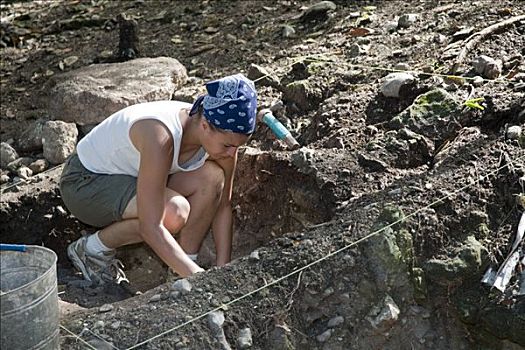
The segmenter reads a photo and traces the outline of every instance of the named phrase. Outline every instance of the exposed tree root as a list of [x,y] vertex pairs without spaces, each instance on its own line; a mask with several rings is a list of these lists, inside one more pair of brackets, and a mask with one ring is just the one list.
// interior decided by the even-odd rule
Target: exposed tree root
[[452,68],[452,73],[455,74],[465,59],[468,53],[481,41],[485,38],[489,36],[518,21],[525,20],[525,15],[522,15],[513,17],[501,22],[492,25],[484,29],[469,36],[468,38],[461,42],[456,43],[455,47],[463,47],[460,52]]

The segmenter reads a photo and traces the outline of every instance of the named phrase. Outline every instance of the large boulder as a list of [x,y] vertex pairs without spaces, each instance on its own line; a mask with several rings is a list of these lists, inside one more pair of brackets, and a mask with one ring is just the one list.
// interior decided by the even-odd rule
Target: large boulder
[[49,96],[49,113],[55,119],[82,125],[97,124],[113,113],[127,106],[138,103],[159,100],[170,100],[173,92],[186,83],[187,77],[186,68],[176,59],[165,57],[156,58],[142,58],[120,63],[92,65],[54,77],[48,85]]
[[7,143],[1,141],[0,146],[0,168],[5,169],[9,163],[10,163],[18,158],[18,155],[15,149]]

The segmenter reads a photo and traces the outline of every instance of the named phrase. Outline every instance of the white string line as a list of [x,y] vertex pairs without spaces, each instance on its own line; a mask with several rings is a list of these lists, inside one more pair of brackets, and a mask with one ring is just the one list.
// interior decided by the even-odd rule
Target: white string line
[[120,350],[120,349],[111,343],[107,341],[99,335],[95,333],[88,328],[87,327],[83,329],[85,330],[93,335],[104,342],[105,345],[108,345],[112,347],[113,349]]
[[65,327],[66,326],[60,325],[60,329],[61,328],[73,336],[78,340],[79,340],[90,349],[93,350],[98,350],[86,341],[79,335],[76,334]]
[[[160,334],[143,342],[126,349],[130,350],[135,348],[159,337],[183,327],[188,324],[198,320],[208,315],[213,312],[221,309],[256,293],[283,280],[320,262],[367,239],[400,222],[428,208],[444,199],[454,195],[460,191],[472,185],[472,183],[459,190],[423,208],[421,208],[415,212],[391,224],[340,249],[324,257],[286,275],[251,292],[207,312],[184,323],[174,328]],[[370,66],[347,63],[349,65],[363,68],[376,69],[401,72],[418,72],[414,70],[398,70],[391,68]],[[296,63],[313,56],[324,56],[328,53],[323,53],[319,54],[314,54],[306,56],[297,56],[293,58],[297,59],[285,67],[289,67]],[[59,326],[87,345],[91,349],[96,349],[86,342],[78,335],[69,330],[62,325]],[[465,77],[432,73],[419,72],[421,74],[449,77],[454,77],[468,79],[474,79],[469,77]],[[27,183],[26,179],[6,187],[1,188],[1,192],[22,183]],[[62,165],[58,165],[39,174],[44,174],[53,171]],[[268,73],[256,79],[255,78],[254,83],[271,75],[271,73]],[[486,81],[501,82],[501,80],[493,80],[485,79]],[[506,165],[495,171],[508,167]],[[112,345],[113,349],[121,350]],[[489,176],[493,173],[491,173],[485,176]],[[93,334],[98,337],[97,335],[90,331]]]
[[0,188],[0,193],[2,193],[6,190],[21,184],[29,184],[33,182],[28,182],[28,180],[30,180],[34,178],[36,178],[37,175],[43,175],[52,171],[63,165],[61,164],[58,165],[52,168],[46,170],[40,173],[36,174],[34,175],[36,176],[32,176],[27,179],[22,179],[19,181],[15,183],[13,183],[7,186],[1,187]]
[[[217,311],[233,304],[248,297],[262,290],[278,283],[298,273],[331,257],[376,235],[393,226],[414,216],[422,211],[427,209],[438,203],[443,201],[463,191],[471,186],[509,166],[509,163],[508,163],[487,174],[451,193],[437,200],[426,206],[419,209],[414,212],[383,227],[325,256],[289,273],[286,275],[279,278],[233,300],[196,317],[177,326],[161,333],[133,346],[126,349],[127,350],[131,350],[136,348],[162,336],[181,328],[190,323],[192,323],[208,315],[213,312]],[[525,159],[525,155],[517,159],[516,162]]]

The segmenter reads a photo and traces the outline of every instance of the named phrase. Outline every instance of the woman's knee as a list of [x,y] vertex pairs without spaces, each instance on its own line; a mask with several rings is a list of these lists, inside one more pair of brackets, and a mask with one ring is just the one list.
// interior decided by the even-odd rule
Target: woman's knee
[[164,226],[173,234],[179,232],[185,225],[188,219],[190,211],[190,204],[186,198],[180,195],[176,195],[169,198],[166,203],[164,221]]
[[200,178],[202,186],[201,188],[206,189],[206,191],[210,191],[210,189],[215,192],[215,195],[219,197],[222,193],[225,183],[225,176],[224,171],[216,162],[212,161],[206,161],[201,170]]

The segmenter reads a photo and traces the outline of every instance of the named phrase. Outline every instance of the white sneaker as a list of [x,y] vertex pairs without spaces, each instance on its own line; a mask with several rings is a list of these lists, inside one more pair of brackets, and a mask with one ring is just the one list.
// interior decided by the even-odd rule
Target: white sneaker
[[120,260],[116,259],[114,252],[104,252],[99,255],[94,255],[87,253],[86,249],[87,235],[70,244],[67,249],[67,253],[74,266],[83,274],[83,278],[96,284],[101,285],[109,282],[113,282],[119,284],[124,281],[129,283],[122,269],[124,267]]

